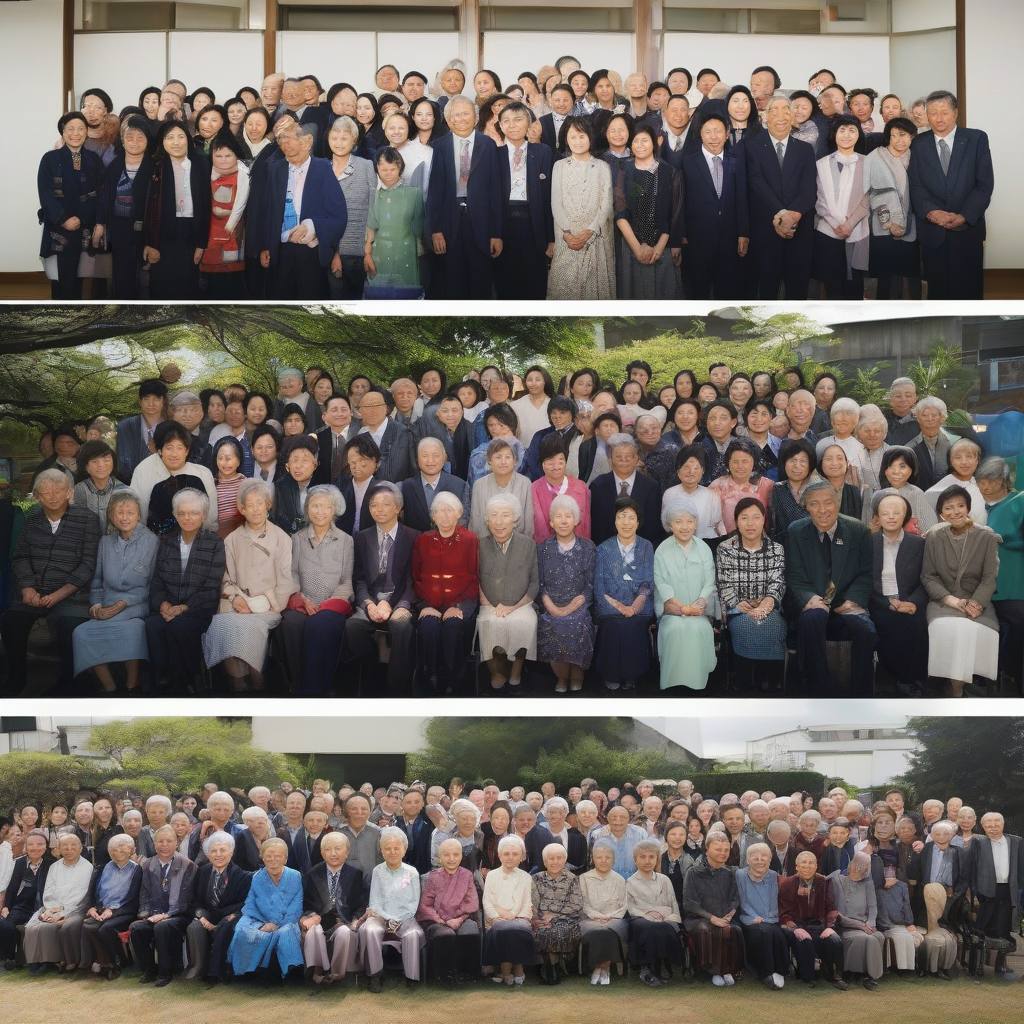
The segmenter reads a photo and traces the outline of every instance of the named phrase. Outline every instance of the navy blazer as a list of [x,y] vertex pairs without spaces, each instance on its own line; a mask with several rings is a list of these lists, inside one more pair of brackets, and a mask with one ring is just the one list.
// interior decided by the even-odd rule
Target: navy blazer
[[802,217],[797,226],[795,238],[813,233],[813,215],[817,194],[817,178],[814,148],[806,143],[791,137],[786,144],[784,166],[780,168],[775,148],[776,141],[768,131],[762,131],[744,138],[742,147],[745,152],[751,234],[768,239],[779,239],[773,224],[775,214],[784,209],[801,213]]
[[[329,161],[315,156],[311,157],[302,194],[302,205],[298,212],[299,222],[311,218],[316,232],[320,265],[325,268],[329,266],[347,223],[347,214],[344,195]],[[288,180],[289,161],[282,159],[268,163],[262,206],[256,226],[256,251],[270,251],[272,267],[277,263],[280,247]]]
[[[554,229],[551,202],[551,186],[553,159],[552,150],[544,144],[527,143],[527,190],[530,218],[541,255],[548,244],[554,242]],[[511,184],[511,172],[507,152],[504,148],[498,155],[498,163],[501,180],[501,189],[503,225],[507,217]]]
[[[900,600],[913,602],[921,612],[928,604],[928,595],[921,581],[925,543],[924,537],[905,532],[896,556],[896,570],[897,586]],[[873,584],[871,599],[871,609],[888,608],[889,603],[882,593],[883,545],[883,534],[879,531],[872,534]]]
[[43,226],[40,256],[47,257],[55,252],[50,231],[61,232],[63,222],[73,217],[79,217],[83,229],[91,227],[97,222],[104,171],[100,158],[92,150],[82,149],[81,170],[75,172],[71,151],[63,147],[43,154],[38,170],[37,183],[40,206],[38,217]]
[[[417,471],[414,475],[402,481],[401,485],[404,501],[403,520],[406,525],[420,532],[426,532],[434,528],[427,505],[420,473]],[[442,471],[435,486],[435,495],[443,490],[452,493],[462,502],[464,510],[463,520],[469,521],[467,511],[470,504],[470,494],[468,483],[448,472]],[[460,525],[467,524],[460,519]],[[369,522],[373,520],[360,520]]]
[[563,150],[559,147],[559,140],[554,128],[553,113],[549,113],[540,117],[539,120],[541,127],[541,144],[546,145],[552,152],[554,160],[560,159],[565,155]]
[[278,837],[282,839],[288,847],[288,855],[287,866],[304,874],[317,865],[323,862],[321,850],[322,839],[332,830],[329,825],[317,836],[310,850],[306,841],[308,836],[305,827],[301,828],[293,841],[288,827],[285,826],[278,830]]
[[416,464],[415,446],[412,433],[409,428],[389,417],[386,421],[387,425],[379,446],[381,459],[376,476],[380,479],[399,484],[416,471]]
[[[469,225],[476,248],[485,258],[490,259],[490,239],[502,237],[502,199],[498,152],[494,141],[480,132],[475,132],[465,201],[468,208]],[[462,218],[459,200],[456,195],[458,183],[455,166],[455,134],[449,133],[434,141],[426,209],[427,235],[442,233],[449,247],[455,238]]]
[[[403,858],[404,863],[414,867],[418,873],[422,875],[431,872],[431,839],[434,828],[433,824],[420,814],[415,820],[412,826],[412,833],[407,850]],[[404,815],[400,812],[396,819],[394,827],[398,827],[408,834]]]
[[339,872],[338,886],[334,902],[330,900],[328,877],[329,868],[322,862],[306,872],[303,877],[303,915],[317,914],[321,919],[321,926],[326,934],[340,921],[348,925],[353,919],[361,917],[366,907],[368,888],[364,883],[363,874],[359,869],[348,863],[343,864]]
[[[355,604],[364,609],[368,600],[376,602],[385,582],[379,575],[379,554],[376,528],[358,531],[354,538],[354,557],[353,580]],[[395,590],[389,603],[393,609],[400,607],[411,609],[416,600],[411,571],[411,558],[413,546],[420,532],[399,522],[395,543],[392,548],[392,580]]]
[[737,238],[750,235],[746,167],[742,151],[722,152],[722,170],[723,178],[721,198],[717,194],[712,176],[702,149],[691,152],[684,151],[682,162],[684,194],[686,235],[689,245],[702,253],[714,253],[726,246],[735,253]]
[[197,869],[194,891],[196,911],[202,910],[203,915],[212,925],[233,914],[240,914],[249,892],[254,871],[244,869],[232,860],[225,869],[228,877],[218,905],[212,906],[212,878],[214,870],[213,865],[207,861]]
[[955,133],[950,158],[948,174],[944,175],[939,161],[934,134],[927,132],[917,136],[912,145],[909,169],[909,182],[912,206],[917,220],[918,236],[922,245],[928,248],[938,248],[945,242],[947,229],[927,221],[928,212],[939,210],[963,215],[970,226],[979,226],[981,237],[985,237],[985,212],[991,200],[994,184],[993,166],[987,134],[981,130],[958,127]]
[[[346,509],[342,516],[338,517],[335,521],[338,528],[349,535],[354,535],[355,517],[355,495],[354,486],[351,476],[345,474],[341,480],[339,486],[346,503]],[[360,532],[368,527],[375,525],[369,511],[369,503],[372,490],[381,477],[374,475],[364,493],[360,511]]]
[[143,444],[141,414],[137,414],[118,421],[116,429],[116,456],[117,460],[116,475],[124,484],[129,484],[135,469],[150,453],[147,445]]
[[[333,484],[341,488],[341,481],[347,477],[347,464],[343,457],[341,473],[339,479],[332,479],[331,475],[333,452],[333,435],[330,426],[321,426],[316,431],[319,447],[319,461],[312,479],[312,484]],[[355,424],[350,424],[341,434],[343,446],[354,437],[360,428]],[[345,501],[348,502],[348,494]]]
[[701,147],[699,128],[692,118],[684,131],[683,145],[678,151],[671,149],[667,138],[667,134],[661,124],[654,125],[656,132],[663,137],[659,152],[659,159],[668,164],[678,171],[682,170],[685,157]]
[[[544,870],[543,851],[546,846],[557,842],[544,824],[539,824],[527,833],[526,842],[530,866],[529,873],[534,874]],[[587,840],[580,831],[565,824],[568,832],[567,867],[572,873],[579,875],[587,870],[589,854]]]
[[[612,471],[598,476],[590,485],[591,499],[591,538],[596,546],[616,534],[614,523],[614,506],[619,489]],[[631,496],[640,505],[642,512],[642,525],[637,533],[657,547],[666,536],[661,525],[661,491],[659,485],[647,475],[637,470]]]

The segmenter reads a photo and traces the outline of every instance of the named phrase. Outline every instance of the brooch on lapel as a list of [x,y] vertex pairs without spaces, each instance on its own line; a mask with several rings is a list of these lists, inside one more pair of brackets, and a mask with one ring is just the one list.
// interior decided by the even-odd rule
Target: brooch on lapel
[[545,174],[541,173],[539,176],[540,181],[541,180],[546,180],[547,176]]

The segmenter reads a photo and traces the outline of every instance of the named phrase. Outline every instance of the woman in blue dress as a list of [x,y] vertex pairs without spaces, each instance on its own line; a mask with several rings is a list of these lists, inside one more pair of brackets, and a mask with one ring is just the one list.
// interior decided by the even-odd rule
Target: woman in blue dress
[[291,969],[303,967],[299,921],[302,915],[303,903],[302,875],[299,871],[286,867],[288,848],[283,839],[272,838],[263,842],[261,856],[264,867],[255,874],[231,943],[228,956],[235,976],[273,967],[275,958],[282,977],[286,976]]

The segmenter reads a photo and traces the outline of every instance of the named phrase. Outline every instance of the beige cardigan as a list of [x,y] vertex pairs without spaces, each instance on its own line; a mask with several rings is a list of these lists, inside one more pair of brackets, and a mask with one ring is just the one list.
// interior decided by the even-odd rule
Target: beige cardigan
[[631,917],[644,917],[649,911],[659,911],[665,915],[664,920],[677,924],[681,924],[681,916],[671,881],[667,875],[655,873],[651,879],[644,879],[638,871],[626,880],[627,908]]
[[281,612],[286,606],[290,595],[299,589],[292,575],[292,539],[282,530],[268,521],[260,537],[254,538],[245,523],[225,538],[226,569],[221,596],[230,602],[237,596],[265,595],[270,602],[271,612]]
[[581,875],[580,881],[586,916],[591,919],[602,917],[620,919],[625,916],[627,909],[627,893],[625,880],[617,872],[611,871],[603,880],[595,869]]
[[518,868],[507,874],[503,866],[488,872],[485,882],[483,896],[483,907],[486,925],[489,929],[495,921],[499,919],[498,908],[511,911],[515,916],[528,922],[532,921],[533,916],[532,895],[532,877],[526,872]]

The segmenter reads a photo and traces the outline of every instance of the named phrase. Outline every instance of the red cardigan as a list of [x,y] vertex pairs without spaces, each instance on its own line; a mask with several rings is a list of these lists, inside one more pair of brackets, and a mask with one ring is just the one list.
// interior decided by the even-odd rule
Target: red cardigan
[[452,536],[445,540],[436,529],[421,534],[415,542],[412,554],[412,575],[415,594],[425,605],[442,611],[461,602],[476,602],[478,598],[478,566],[479,544],[476,534],[458,525]]

